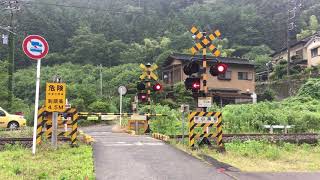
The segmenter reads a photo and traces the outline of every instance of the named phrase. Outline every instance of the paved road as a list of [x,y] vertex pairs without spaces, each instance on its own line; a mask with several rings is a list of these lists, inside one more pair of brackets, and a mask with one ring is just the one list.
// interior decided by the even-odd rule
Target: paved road
[[217,180],[228,180],[232,178],[225,174],[219,172],[210,165],[199,160],[160,141],[147,136],[132,136],[125,133],[111,133],[111,127],[103,126],[99,126],[94,128],[88,128],[84,129],[86,133],[91,134],[96,141],[94,145],[94,155],[96,176],[97,180],[103,180],[107,179],[114,180],[191,180],[195,179],[200,180],[206,180],[210,179]]
[[154,180],[227,180],[231,179],[242,180],[272,180],[276,179],[291,180],[316,180],[320,179],[320,173],[249,173],[222,171],[219,170],[213,166],[206,163],[168,145],[160,141],[147,136],[132,136],[125,133],[111,133],[111,126],[99,126],[83,128],[85,132],[93,136],[96,141],[93,146],[94,150],[95,171],[97,180]]

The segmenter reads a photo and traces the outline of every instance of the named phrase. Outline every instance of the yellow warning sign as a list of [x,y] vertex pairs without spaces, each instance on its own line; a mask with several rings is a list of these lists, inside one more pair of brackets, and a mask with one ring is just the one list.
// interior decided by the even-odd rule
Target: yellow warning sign
[[46,111],[51,112],[64,112],[66,107],[65,108],[66,102],[66,84],[64,83],[46,83],[46,98],[45,103]]

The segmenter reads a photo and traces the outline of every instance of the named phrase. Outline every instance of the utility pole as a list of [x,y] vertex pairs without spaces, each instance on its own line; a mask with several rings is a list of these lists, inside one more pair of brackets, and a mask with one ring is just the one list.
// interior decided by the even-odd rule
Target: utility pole
[[100,70],[99,68],[100,72],[100,93],[101,99],[103,96],[103,92],[102,94],[103,89],[102,91],[103,87],[102,76],[102,64],[100,64]]
[[291,32],[293,32],[296,26],[295,22],[296,16],[296,11],[300,9],[302,5],[302,4],[301,0],[289,0],[288,5],[288,9],[287,30],[286,34],[287,44],[287,68],[288,86],[289,95],[291,95],[291,87],[290,76],[291,56],[290,52],[291,36]]
[[9,27],[7,31],[9,32],[9,39],[8,37],[9,42],[9,46],[8,63],[8,108],[10,109],[12,108],[13,94],[13,80],[14,62],[14,54],[15,50],[14,37],[15,33],[14,32],[14,11],[16,11],[20,9],[18,6],[18,1],[8,1],[8,5],[5,9],[10,11]]

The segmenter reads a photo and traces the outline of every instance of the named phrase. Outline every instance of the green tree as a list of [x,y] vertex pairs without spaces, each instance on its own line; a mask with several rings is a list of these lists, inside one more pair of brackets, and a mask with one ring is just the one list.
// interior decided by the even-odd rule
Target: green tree
[[311,15],[313,16],[310,16],[309,21],[309,26],[305,27],[305,29],[303,29],[302,28],[301,33],[297,34],[297,39],[300,40],[309,36],[310,36],[319,30],[320,26],[317,18],[315,15]]
[[1,99],[0,103],[0,107],[6,108],[7,106],[7,98],[8,94],[7,83],[7,69],[6,64],[5,62],[0,60],[0,80],[1,78],[0,85],[0,99]]

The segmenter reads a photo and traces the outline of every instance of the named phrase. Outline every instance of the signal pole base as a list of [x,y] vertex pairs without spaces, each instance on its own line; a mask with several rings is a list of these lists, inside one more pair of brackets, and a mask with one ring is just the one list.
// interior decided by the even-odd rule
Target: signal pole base
[[204,137],[200,143],[199,142],[199,146],[201,146],[205,144],[209,146],[213,146],[212,145],[207,137]]
[[146,134],[148,134],[152,132],[150,128],[150,127],[149,123],[148,126],[146,130],[145,131]]

